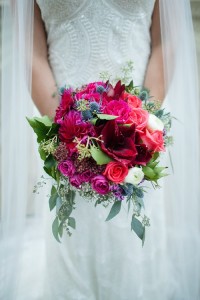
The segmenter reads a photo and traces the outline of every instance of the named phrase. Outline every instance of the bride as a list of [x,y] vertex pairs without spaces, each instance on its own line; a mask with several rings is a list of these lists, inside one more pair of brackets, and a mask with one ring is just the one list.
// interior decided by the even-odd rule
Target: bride
[[[117,218],[108,224],[104,222],[107,212],[104,207],[95,208],[76,195],[78,205],[75,213],[78,221],[77,228],[72,237],[64,236],[61,245],[54,240],[50,231],[51,225],[51,217],[49,217],[45,242],[45,256],[46,260],[44,296],[40,299],[99,300],[165,299],[170,300],[199,299],[199,270],[200,256],[197,251],[200,242],[198,216],[199,211],[198,170],[197,94],[195,73],[196,63],[193,53],[193,35],[188,1],[154,0],[149,1],[87,0],[83,1],[39,0],[34,3],[34,35],[32,69],[32,98],[40,113],[53,116],[60,99],[56,89],[66,84],[76,86],[99,79],[99,73],[106,71],[113,76],[120,76],[123,67],[127,61],[134,61],[134,69],[131,74],[135,84],[149,88],[154,99],[164,101],[164,106],[169,106],[174,116],[179,120],[173,124],[175,140],[175,145],[172,150],[174,170],[170,170],[171,175],[162,182],[162,189],[150,192],[146,196],[146,210],[151,219],[151,225],[143,248],[130,230],[126,210]],[[16,0],[14,17],[19,19],[22,7]],[[2,237],[4,252],[11,248],[4,233]],[[14,299],[7,291],[2,289],[5,299]],[[24,5],[24,12],[30,13],[26,1],[21,1]],[[3,169],[8,176],[12,177],[3,163]],[[8,226],[4,226],[4,231],[10,233],[9,220]],[[3,206],[2,217],[9,207]],[[6,138],[2,120],[4,143]],[[27,42],[26,49],[30,46],[31,54],[31,43]],[[19,215],[14,215],[17,223]],[[23,165],[23,160],[21,160],[18,166]],[[2,190],[6,196],[4,184]],[[27,96],[27,90],[22,96]],[[29,299],[35,299],[30,294]],[[2,158],[6,156],[2,151]],[[8,219],[12,217],[8,212]]]

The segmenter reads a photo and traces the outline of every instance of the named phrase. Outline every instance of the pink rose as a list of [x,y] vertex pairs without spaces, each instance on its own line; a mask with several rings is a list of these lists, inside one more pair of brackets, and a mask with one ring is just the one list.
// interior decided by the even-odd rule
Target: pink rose
[[73,175],[73,176],[69,178],[70,184],[76,188],[80,188],[81,187],[81,183],[80,176],[78,175]]
[[90,169],[89,169],[85,171],[80,174],[79,175],[81,182],[82,183],[86,182],[90,182],[91,179],[94,175]]
[[63,161],[58,164],[58,169],[64,176],[68,176],[68,177],[72,176],[75,172],[75,168],[72,161],[68,160],[64,161]]
[[109,163],[108,163],[105,170],[103,174],[110,180],[113,181],[111,182],[119,183],[123,182],[128,173],[128,167],[123,164],[119,162],[111,162]]
[[103,113],[111,115],[118,116],[118,118],[116,120],[117,122],[122,123],[126,123],[129,117],[129,114],[131,110],[125,101],[121,100],[112,100],[106,105],[103,111]]
[[141,108],[142,106],[142,101],[137,96],[129,94],[130,93],[124,92],[123,97],[124,100],[126,100],[129,106],[129,107],[134,108]]
[[110,190],[109,183],[107,179],[102,175],[98,175],[94,177],[93,177],[91,181],[92,186],[93,190],[94,190],[98,193],[103,195],[108,193]]
[[106,88],[106,84],[103,82],[92,82],[82,88],[81,90],[77,91],[76,98],[78,100],[83,99],[90,100],[94,101],[94,100],[98,102],[100,99],[100,93],[98,91],[98,87],[101,86],[104,88]]
[[136,126],[136,131],[142,131],[147,125],[149,115],[148,112],[141,108],[133,108],[130,113],[129,118],[127,122],[128,123],[134,123]]
[[149,132],[146,128],[146,130],[145,132],[140,134],[141,137],[143,142],[148,148],[151,151],[156,152],[165,151],[163,135],[163,132],[158,130],[156,130],[152,132]]

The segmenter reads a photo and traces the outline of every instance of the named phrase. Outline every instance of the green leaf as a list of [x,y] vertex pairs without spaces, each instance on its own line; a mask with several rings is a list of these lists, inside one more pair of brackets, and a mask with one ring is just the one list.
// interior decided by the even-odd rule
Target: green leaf
[[132,91],[134,87],[133,80],[129,83],[130,84],[126,86],[126,91],[128,92]]
[[119,117],[117,116],[116,116],[105,114],[97,114],[97,117],[102,120],[113,120]]
[[156,161],[154,160],[158,160],[156,159],[160,156],[159,152],[155,152],[153,155],[152,159],[150,160]]
[[90,123],[94,125],[96,125],[96,123],[98,119],[96,118],[92,118],[91,120],[90,118]]
[[56,161],[52,155],[50,154],[46,159],[44,163],[44,164],[46,168],[51,169],[51,168],[56,166]]
[[74,229],[76,229],[76,222],[74,218],[73,217],[69,217],[68,220],[68,225]]
[[57,163],[53,156],[50,154],[46,159],[44,163],[44,169],[47,174],[52,177],[57,181],[58,178],[57,177],[58,173],[57,175],[58,172],[56,168]]
[[49,199],[49,205],[50,211],[53,210],[53,209],[56,205],[56,201],[58,197],[58,194],[56,189],[55,186],[52,186],[51,193],[51,195]]
[[143,241],[145,236],[145,228],[139,220],[133,215],[131,225],[131,229],[136,233],[139,238]]
[[98,149],[96,146],[92,146],[91,144],[90,148],[90,152],[93,158],[96,162],[98,165],[102,165],[107,164],[111,161],[113,160],[98,147]]
[[38,149],[40,156],[42,160],[46,160],[46,159],[48,155],[41,147],[41,146],[40,144]]
[[58,134],[59,125],[55,123],[54,122],[47,133],[47,136],[50,137],[54,136]]
[[36,117],[35,117],[31,119],[27,118],[28,121],[30,125],[33,129],[37,136],[37,140],[39,144],[42,141],[47,139],[47,134],[52,124],[52,121],[46,116],[43,117],[40,118]]
[[45,115],[46,116],[38,117],[34,117],[35,120],[43,124],[48,127],[51,127],[53,122],[52,121],[49,117]]
[[156,167],[155,166],[154,171],[156,174],[160,174],[162,171],[166,169],[166,167]]
[[121,208],[121,201],[115,201],[112,207],[111,208],[110,212],[107,218],[106,217],[106,221],[108,221],[113,218],[120,212]]
[[155,174],[152,168],[148,167],[149,166],[145,166],[143,167],[142,168],[143,173],[144,171],[145,177],[146,175],[149,179],[153,179],[155,175]]
[[52,232],[56,240],[60,243],[59,234],[59,221],[57,216],[53,222],[52,227]]

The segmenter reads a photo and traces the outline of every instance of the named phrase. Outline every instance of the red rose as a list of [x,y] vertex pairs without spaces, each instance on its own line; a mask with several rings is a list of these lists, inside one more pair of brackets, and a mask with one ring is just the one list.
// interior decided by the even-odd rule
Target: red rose
[[146,130],[145,132],[140,134],[141,137],[143,142],[148,148],[150,150],[154,152],[156,152],[165,151],[163,135],[163,132],[158,130],[156,130],[152,132],[149,132],[146,128]]
[[122,123],[126,123],[129,117],[130,109],[126,102],[122,100],[112,100],[106,105],[103,111],[103,113],[111,115],[118,116],[117,121],[117,122]]
[[142,101],[137,96],[129,94],[130,93],[124,92],[123,97],[124,100],[126,100],[129,106],[129,107],[134,108],[141,108],[142,106]]
[[104,175],[110,180],[115,183],[122,183],[127,175],[128,173],[128,167],[123,164],[119,162],[111,162],[109,163],[108,163],[105,170],[103,174]]
[[100,144],[101,149],[106,153],[112,158],[115,160],[128,165],[132,166],[134,162],[137,152],[135,144],[135,126],[133,123],[130,127],[124,126],[118,126],[116,120],[112,120],[110,121],[109,121],[104,125],[95,128],[98,136],[101,135],[102,142]]
[[134,123],[136,126],[136,131],[140,131],[144,129],[146,126],[148,121],[149,113],[143,109],[141,108],[133,108],[130,113],[129,118],[127,122],[130,123]]

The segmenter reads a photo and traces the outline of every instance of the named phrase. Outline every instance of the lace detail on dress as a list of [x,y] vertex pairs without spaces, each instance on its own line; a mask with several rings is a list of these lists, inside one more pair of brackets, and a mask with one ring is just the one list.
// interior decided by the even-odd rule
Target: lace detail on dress
[[151,23],[151,17],[155,0],[95,0],[97,1],[87,0],[84,1],[78,0],[73,1],[55,0],[38,0],[44,22],[47,30],[49,51],[49,60],[57,82],[59,86],[66,83],[70,85],[80,85],[89,81],[98,80],[100,72],[107,71],[115,77],[120,76],[121,68],[127,60],[132,60],[134,64],[133,78],[136,84],[142,84],[150,51],[150,37],[149,30]]

